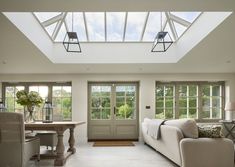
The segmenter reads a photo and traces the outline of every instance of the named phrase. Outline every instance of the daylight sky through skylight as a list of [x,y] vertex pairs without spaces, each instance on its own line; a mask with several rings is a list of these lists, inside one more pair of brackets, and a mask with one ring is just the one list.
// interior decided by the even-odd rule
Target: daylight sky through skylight
[[70,12],[35,12],[33,13],[42,26],[46,31],[50,38],[55,42],[62,42],[64,38],[67,31],[73,31],[77,32],[78,37],[81,42],[152,42],[159,31],[161,31],[161,26],[164,31],[168,31],[174,41],[178,40],[190,26],[197,18],[202,12],[162,12],[162,23],[161,20],[161,12],[74,12],[73,14]]

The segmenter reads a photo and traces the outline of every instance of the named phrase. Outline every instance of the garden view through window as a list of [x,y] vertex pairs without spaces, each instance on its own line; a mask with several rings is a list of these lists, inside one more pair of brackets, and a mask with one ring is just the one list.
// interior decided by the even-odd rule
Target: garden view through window
[[71,84],[70,82],[66,83],[60,83],[45,82],[41,83],[3,83],[3,98],[8,112],[17,112],[24,113],[24,107],[16,102],[16,93],[21,90],[25,90],[29,92],[32,91],[38,92],[41,97],[42,97],[43,101],[43,102],[39,107],[35,107],[34,116],[35,120],[42,120],[42,108],[44,104],[45,100],[52,102],[53,110],[53,116],[54,121],[72,120],[72,101]]
[[217,119],[222,119],[224,114],[222,114],[224,103],[224,82],[213,82],[215,83],[207,82],[168,82],[170,83],[156,82],[156,89],[155,93],[156,97],[156,113],[155,117],[163,119],[192,118],[200,120]]

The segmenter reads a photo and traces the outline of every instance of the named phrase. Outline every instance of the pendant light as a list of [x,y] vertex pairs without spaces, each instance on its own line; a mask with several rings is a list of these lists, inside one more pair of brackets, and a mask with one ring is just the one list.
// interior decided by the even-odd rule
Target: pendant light
[[77,35],[77,33],[73,31],[73,12],[71,13],[72,15],[72,31],[66,33],[65,38],[64,36],[63,44],[67,52],[74,52],[81,53],[81,49],[79,41]]
[[161,26],[160,32],[158,32],[154,40],[153,46],[151,52],[164,52],[170,47],[173,42],[168,32],[167,31],[163,31],[162,26],[162,11],[160,14],[160,24],[161,22],[160,28]]

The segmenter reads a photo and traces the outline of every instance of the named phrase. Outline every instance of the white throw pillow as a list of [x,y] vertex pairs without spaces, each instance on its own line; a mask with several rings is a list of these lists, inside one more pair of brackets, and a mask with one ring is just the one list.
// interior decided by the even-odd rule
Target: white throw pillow
[[179,128],[182,132],[184,136],[184,137],[189,138],[198,138],[199,134],[198,133],[198,128],[196,124],[195,120],[191,119],[177,119],[175,120],[169,120],[164,123],[166,125],[174,126]]

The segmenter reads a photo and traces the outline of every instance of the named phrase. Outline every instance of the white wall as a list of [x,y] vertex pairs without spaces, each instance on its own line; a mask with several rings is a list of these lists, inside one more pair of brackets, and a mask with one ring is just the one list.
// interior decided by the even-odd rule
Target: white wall
[[[88,110],[87,101],[87,85],[88,81],[140,81],[140,92],[139,107],[140,115],[139,122],[142,122],[145,117],[154,118],[155,102],[154,104],[155,98],[154,92],[155,90],[155,81],[222,81],[220,80],[226,81],[226,101],[230,100],[231,101],[235,101],[235,74],[111,74],[65,74],[61,75],[55,74],[36,74],[31,75],[0,75],[0,82],[12,82],[29,81],[33,82],[40,81],[72,81],[72,116],[73,121],[87,121],[87,108]],[[78,143],[87,142],[87,123],[76,128],[75,133],[76,142]],[[67,144],[68,138],[68,131],[65,134],[65,141]],[[146,104],[147,105],[151,106],[151,109],[145,109]],[[140,139],[141,141],[141,134]]]

